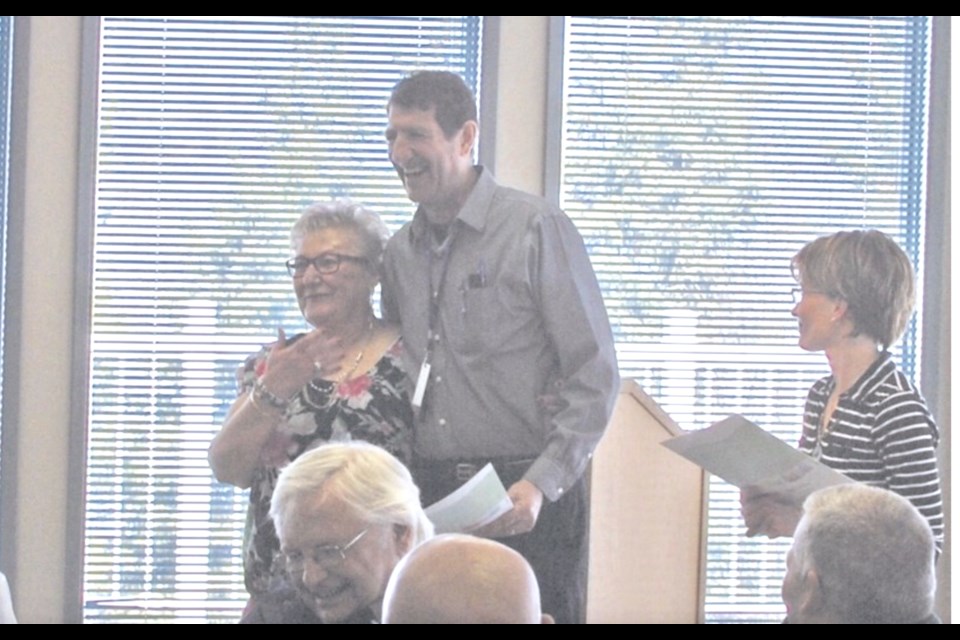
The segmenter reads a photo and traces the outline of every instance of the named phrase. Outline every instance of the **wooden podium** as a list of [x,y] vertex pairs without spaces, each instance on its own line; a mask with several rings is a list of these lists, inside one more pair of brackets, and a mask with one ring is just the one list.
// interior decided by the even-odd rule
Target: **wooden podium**
[[698,623],[703,621],[702,607],[705,559],[707,483],[705,473],[697,466],[662,446],[660,442],[682,432],[675,422],[632,380],[624,380],[611,422],[594,455],[590,475],[590,539],[587,623]]

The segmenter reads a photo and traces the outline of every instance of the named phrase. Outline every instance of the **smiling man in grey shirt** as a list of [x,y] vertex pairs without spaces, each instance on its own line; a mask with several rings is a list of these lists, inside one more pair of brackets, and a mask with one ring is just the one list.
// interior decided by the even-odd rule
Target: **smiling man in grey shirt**
[[597,281],[579,233],[568,217],[543,199],[498,185],[488,170],[472,165],[472,149],[479,133],[474,98],[460,77],[446,72],[416,72],[397,84],[389,102],[387,137],[391,159],[411,200],[419,205],[414,218],[389,241],[384,258],[383,316],[401,325],[417,414],[415,477],[428,504],[453,490],[486,462],[492,462],[507,486],[515,508],[478,533],[499,538],[522,553],[534,568],[543,591],[544,609],[563,623],[583,620],[586,582],[586,492],[581,476],[612,412],[619,382],[613,339]]

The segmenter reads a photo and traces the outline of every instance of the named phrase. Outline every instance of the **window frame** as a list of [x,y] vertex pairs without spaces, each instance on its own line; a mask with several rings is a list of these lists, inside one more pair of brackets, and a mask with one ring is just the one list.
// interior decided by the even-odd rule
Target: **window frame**
[[[930,132],[950,130],[950,82],[949,77],[950,17],[933,15],[930,25],[930,54],[927,91],[928,109],[926,175],[925,189],[926,205],[923,245],[917,277],[924,307],[917,338],[919,377],[916,381],[938,421],[942,439],[938,448],[945,522],[944,552],[938,562],[938,611],[945,612],[944,619],[949,620],[951,560],[951,454],[949,385],[950,371],[950,320],[949,233],[950,151],[947,140]],[[549,16],[546,82],[548,101],[544,165],[545,197],[557,205],[560,199],[563,147],[564,44],[566,16]],[[699,586],[700,623],[704,621],[706,567],[704,563]],[[709,520],[704,516],[703,534],[705,542]]]
[[92,324],[95,221],[96,150],[98,107],[100,16],[83,16],[80,73],[81,80],[79,112],[81,138],[78,149],[76,249],[74,276],[74,319],[72,339],[70,412],[72,428],[69,433],[69,464],[68,473],[64,616],[67,623],[80,623],[83,619],[84,518],[86,489],[85,482],[86,471],[90,376],[89,363]]
[[[89,428],[91,372],[90,368],[93,298],[93,273],[96,211],[95,204],[96,187],[99,63],[101,16],[84,16],[82,32],[80,117],[80,135],[78,159],[78,180],[74,300],[73,348],[71,361],[72,381],[70,397],[70,413],[71,419],[68,474],[64,617],[67,622],[78,623],[84,620],[84,546],[87,458],[87,436]],[[481,67],[479,117],[483,124],[478,155],[481,162],[493,167],[496,128],[497,80],[496,66],[499,58],[499,16],[484,16],[481,38],[480,63]],[[386,114],[384,110],[384,129],[386,125]]]
[[25,155],[24,124],[26,116],[26,57],[29,38],[27,20],[18,16],[7,16],[10,38],[8,75],[0,72],[0,78],[8,81],[4,90],[9,89],[9,94],[0,106],[7,111],[0,119],[0,126],[7,126],[7,148],[0,151],[6,155],[2,163],[6,165],[7,176],[0,175],[0,180],[6,180],[6,187],[0,194],[4,197],[1,223],[6,227],[0,233],[0,273],[2,277],[0,302],[3,306],[2,339],[2,399],[0,421],[3,443],[0,454],[0,567],[12,585],[15,581],[17,569],[16,539],[17,505],[17,447],[20,404],[19,400],[21,343],[20,338],[22,281],[13,275],[22,272],[24,189]]
[[950,222],[951,160],[951,136],[933,135],[929,132],[951,131],[950,57],[951,53],[951,16],[933,16],[931,24],[931,44],[928,98],[929,102],[926,201],[926,230],[924,240],[923,267],[921,272],[924,312],[920,333],[920,379],[916,381],[938,421],[941,432],[941,441],[937,454],[941,478],[945,528],[944,548],[936,566],[937,578],[936,610],[944,622],[950,622],[952,580],[952,482],[951,378],[952,352],[950,333],[952,324],[951,281],[951,226]]

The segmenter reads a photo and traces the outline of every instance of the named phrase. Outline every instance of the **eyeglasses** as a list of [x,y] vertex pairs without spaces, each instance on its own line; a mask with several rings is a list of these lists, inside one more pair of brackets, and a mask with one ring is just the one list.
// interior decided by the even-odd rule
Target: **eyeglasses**
[[312,258],[308,258],[303,256],[298,256],[289,260],[285,264],[291,277],[302,277],[308,268],[311,264],[319,274],[330,274],[338,271],[343,261],[349,261],[361,264],[368,264],[368,260],[363,257],[353,256],[336,253],[324,253]]
[[[344,545],[319,545],[314,548],[311,554],[313,562],[323,567],[331,567],[339,564],[345,560],[347,552],[370,530],[366,528]],[[292,573],[302,572],[304,568],[304,555],[299,552],[283,552],[287,570]]]

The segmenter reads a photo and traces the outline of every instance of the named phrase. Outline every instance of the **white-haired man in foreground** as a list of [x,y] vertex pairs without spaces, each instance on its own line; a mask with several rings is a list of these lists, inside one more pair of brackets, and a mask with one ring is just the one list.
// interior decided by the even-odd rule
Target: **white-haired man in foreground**
[[522,555],[499,542],[462,534],[449,534],[436,537],[419,546],[398,564],[388,584],[384,600],[383,622],[389,624],[535,624],[554,621],[549,615],[541,613],[540,592],[534,572]]
[[418,490],[405,466],[381,447],[361,442],[350,442],[324,445],[299,457],[281,472],[273,495],[270,513],[274,521],[289,574],[304,606],[293,612],[288,604],[281,610],[271,610],[269,598],[259,610],[245,615],[248,622],[275,622],[369,623],[379,621],[384,591],[392,570],[405,554],[432,535],[433,527],[421,508]]
[[804,503],[804,513],[795,532],[794,543],[787,556],[787,571],[782,588],[788,623],[921,623],[940,622],[933,611],[936,586],[934,536],[927,521],[908,500],[890,491],[861,484],[846,484],[823,489],[810,495]]

